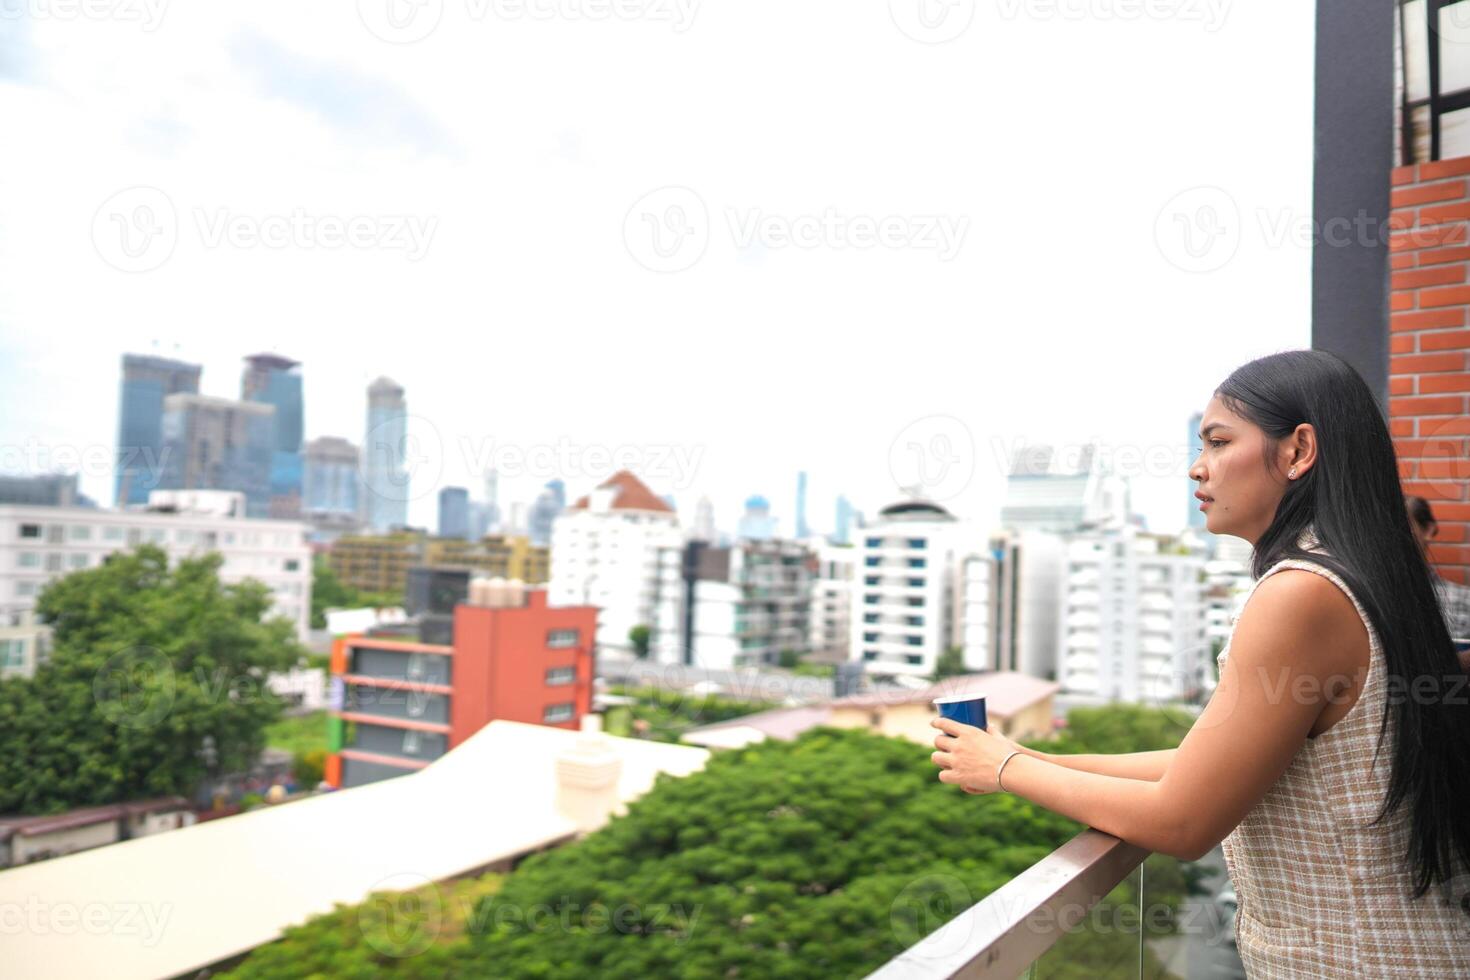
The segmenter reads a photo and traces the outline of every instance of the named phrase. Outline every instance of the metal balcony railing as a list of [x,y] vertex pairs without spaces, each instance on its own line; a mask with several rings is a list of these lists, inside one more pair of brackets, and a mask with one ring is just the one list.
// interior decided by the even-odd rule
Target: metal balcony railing
[[1149,851],[1089,828],[868,976],[868,980],[946,980],[950,978],[1016,978],[1022,976],[1097,904],[1141,865]]

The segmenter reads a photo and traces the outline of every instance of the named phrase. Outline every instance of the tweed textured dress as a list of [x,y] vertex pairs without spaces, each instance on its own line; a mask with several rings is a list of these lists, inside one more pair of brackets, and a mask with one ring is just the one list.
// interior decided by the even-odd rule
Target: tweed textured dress
[[[1470,978],[1470,869],[1461,868],[1452,881],[1433,886],[1417,900],[1411,900],[1411,874],[1405,862],[1409,827],[1408,801],[1376,827],[1368,827],[1387,797],[1393,754],[1394,726],[1390,723],[1375,763],[1379,727],[1389,693],[1383,649],[1366,611],[1342,579],[1325,566],[1306,560],[1286,559],[1270,567],[1250,589],[1283,568],[1306,569],[1332,580],[1352,601],[1369,632],[1370,666],[1357,701],[1330,729],[1305,742],[1281,777],[1223,841],[1224,857],[1237,894],[1236,935],[1239,954],[1250,978],[1397,977]],[[1326,553],[1311,529],[1298,540],[1306,550]],[[1222,670],[1230,648],[1228,640],[1218,659]]]

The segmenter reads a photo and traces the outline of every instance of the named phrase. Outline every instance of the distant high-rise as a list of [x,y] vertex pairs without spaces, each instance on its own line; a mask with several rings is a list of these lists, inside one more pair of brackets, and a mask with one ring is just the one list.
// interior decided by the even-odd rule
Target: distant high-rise
[[1006,498],[1001,510],[1001,523],[1005,528],[1069,533],[1084,527],[1117,526],[1128,522],[1129,511],[1129,487],[1127,481],[1110,473],[1097,457],[1095,444],[1082,445],[1074,455],[1059,455],[1051,445],[1040,444],[1022,447],[1015,453],[1007,480]]
[[797,482],[795,522],[795,535],[798,540],[803,540],[809,537],[810,531],[806,517],[807,473],[799,470]]
[[450,538],[469,538],[471,529],[469,499],[468,489],[452,486],[441,488],[438,498],[438,532],[441,537]]
[[839,495],[836,500],[835,517],[835,528],[831,538],[832,543],[845,545],[850,543],[852,529],[855,517],[855,512],[852,505],[845,496]]
[[410,476],[404,467],[407,435],[407,414],[404,388],[386,377],[380,377],[369,386],[366,431],[363,449],[364,518],[369,527],[380,532],[407,525]]
[[483,515],[481,519],[484,529],[481,536],[486,533],[495,533],[500,529],[503,518],[499,503],[499,493],[498,472],[492,467],[484,473],[485,489],[485,500],[483,506]]
[[302,516],[313,526],[313,538],[317,540],[333,540],[342,534],[356,531],[360,525],[359,486],[361,478],[360,455],[357,447],[346,439],[328,436],[307,442],[303,449],[303,469]]
[[237,491],[246,495],[246,515],[253,518],[269,517],[271,468],[275,408],[268,404],[239,401],[196,394],[182,393],[165,397],[162,424],[165,458],[160,488],[190,490],[199,489]]
[[[1198,489],[1193,480],[1186,479],[1187,495],[1187,525],[1206,535],[1206,516],[1199,508],[1199,501],[1194,495]],[[1203,444],[1199,434],[1203,416],[1199,411],[1190,416],[1188,436],[1190,450],[1186,466],[1191,466],[1202,452]]]
[[764,496],[754,495],[746,499],[744,512],[739,522],[738,537],[751,540],[765,540],[774,537],[776,521],[770,514],[770,504]]
[[304,410],[302,380],[299,362],[274,354],[257,354],[246,358],[241,385],[241,400],[272,405],[275,409],[274,433],[270,474],[271,516],[281,518],[299,518],[302,509],[303,475],[302,443]]
[[711,543],[715,543],[717,538],[713,505],[708,496],[701,496],[696,505],[690,539]]
[[544,488],[532,505],[528,519],[528,535],[533,546],[549,546],[554,519],[565,509],[566,497],[564,481],[558,479],[552,479],[546,483]]
[[198,365],[148,355],[124,354],[122,360],[118,443],[114,501],[118,507],[147,503],[148,492],[159,487],[164,463],[164,445],[162,423],[164,398],[174,394],[198,392],[202,368]]
[[45,474],[41,475],[11,476],[0,475],[0,504],[22,504],[64,507],[96,507],[96,502],[79,492],[79,479],[77,474]]

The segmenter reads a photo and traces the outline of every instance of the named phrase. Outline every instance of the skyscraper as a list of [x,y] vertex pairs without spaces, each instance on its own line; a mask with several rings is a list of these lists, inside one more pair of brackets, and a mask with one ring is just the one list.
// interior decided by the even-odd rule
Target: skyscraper
[[469,496],[467,488],[451,486],[440,489],[438,500],[438,530],[440,537],[451,538],[470,538],[470,520]]
[[833,543],[845,545],[850,543],[851,531],[855,515],[854,508],[845,496],[839,495],[836,500],[835,515],[835,528],[831,539]]
[[565,509],[566,496],[564,482],[559,479],[552,479],[546,483],[544,488],[534,501],[528,519],[528,535],[533,546],[549,546],[554,519]]
[[359,483],[361,478],[360,457],[357,447],[345,439],[328,436],[305,443],[303,451],[303,482],[302,503],[303,517],[312,524],[314,537],[320,540],[332,540],[339,534],[356,530],[359,520]]
[[363,450],[364,521],[374,530],[381,532],[406,525],[409,494],[409,475],[404,466],[407,434],[407,414],[404,388],[388,378],[380,377],[369,386],[366,431]]
[[502,515],[500,510],[498,494],[498,472],[492,467],[485,472],[485,489],[484,514],[482,520],[484,528],[483,533],[494,533],[499,530],[502,524]]
[[715,523],[713,505],[708,496],[701,496],[696,505],[690,539],[712,543],[717,543],[717,535]]
[[804,470],[798,472],[796,498],[795,527],[795,535],[798,540],[803,540],[809,537],[810,531],[807,523],[806,514],[807,474]]
[[274,354],[257,354],[246,358],[241,384],[241,400],[272,405],[275,409],[274,429],[270,473],[270,516],[281,518],[299,518],[302,508],[303,459],[301,453],[303,434],[303,390],[299,362]]
[[149,491],[159,487],[164,465],[164,444],[162,428],[164,398],[175,393],[198,393],[201,366],[149,355],[124,354],[122,360],[115,496],[116,507],[146,503]]
[[271,466],[275,408],[270,405],[180,392],[164,399],[162,426],[165,462],[159,488],[191,490],[204,489],[244,492],[248,517],[265,518],[269,516]]

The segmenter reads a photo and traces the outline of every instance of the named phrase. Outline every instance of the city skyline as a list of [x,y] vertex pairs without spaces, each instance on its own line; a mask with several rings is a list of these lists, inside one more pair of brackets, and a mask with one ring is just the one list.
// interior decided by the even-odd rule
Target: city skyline
[[[152,34],[124,21],[33,19],[0,39],[24,74],[6,83],[7,125],[15,143],[53,148],[9,162],[0,237],[0,382],[8,394],[0,445],[22,453],[28,441],[112,452],[117,427],[116,356],[155,351],[204,366],[207,393],[234,396],[242,356],[273,352],[303,363],[306,439],[330,435],[362,443],[362,389],[383,374],[407,388],[413,417],[433,421],[455,452],[409,507],[411,523],[431,526],[438,485],[483,485],[457,444],[672,447],[702,454],[691,485],[636,467],[684,513],[705,492],[725,525],[750,493],[765,494],[787,518],[794,473],[808,470],[811,525],[825,532],[836,493],[870,514],[899,494],[888,457],[896,439],[935,416],[961,419],[976,441],[976,474],[945,506],[979,516],[999,506],[1003,457],[990,440],[1179,446],[1182,422],[1232,369],[1258,355],[1309,344],[1309,248],[1293,231],[1311,212],[1309,11],[1231,10],[1231,30],[1207,34],[1198,24],[1005,21],[986,7],[964,37],[939,47],[914,43],[882,9],[848,19],[754,3],[672,34],[664,24],[469,23],[456,8],[432,36],[409,46],[383,43],[350,7],[294,13],[290,28],[267,8],[172,10]],[[1204,185],[1239,214],[1230,261],[1203,274],[1168,246],[1174,199]],[[705,250],[689,268],[661,272],[634,234],[658,215],[636,209],[662,189],[685,189],[707,217]],[[171,251],[135,266],[116,238],[119,220],[148,214],[174,217]],[[1136,481],[1137,506],[1160,531],[1179,526],[1182,474]],[[1172,126],[1128,126],[1129,151],[1078,163],[1078,145],[1114,143],[1114,107],[1131,100]],[[969,97],[1035,75],[1036,99],[1072,106],[1064,122],[1036,127],[1031,105]],[[488,102],[480,96],[541,76],[548,64],[571,64],[602,83],[536,86],[526,99]],[[1233,70],[1245,55],[1278,71],[1203,93],[1157,80]],[[505,500],[529,501],[552,476],[577,494],[617,467],[590,473],[553,472],[502,481]],[[910,247],[863,247],[840,236],[889,215],[910,218]],[[742,80],[738,104],[768,107],[756,118],[709,99],[722,85],[668,85],[678,77]],[[361,247],[311,237],[326,224],[357,220],[382,233]],[[814,128],[811,119],[832,83],[843,87],[844,116]],[[1070,72],[1036,73],[1033,54],[1055,43]],[[1026,153],[995,153],[994,132],[1028,131]],[[768,50],[784,70],[751,73],[748,52]],[[781,229],[822,234],[816,247],[782,243]],[[1091,64],[1106,83],[1079,88],[1067,77]],[[921,231],[964,232],[940,251]],[[85,493],[107,501],[105,481],[86,475]],[[882,140],[869,109],[883,106]],[[1042,201],[1058,221],[1035,220]],[[126,92],[109,86],[126,69]]]

